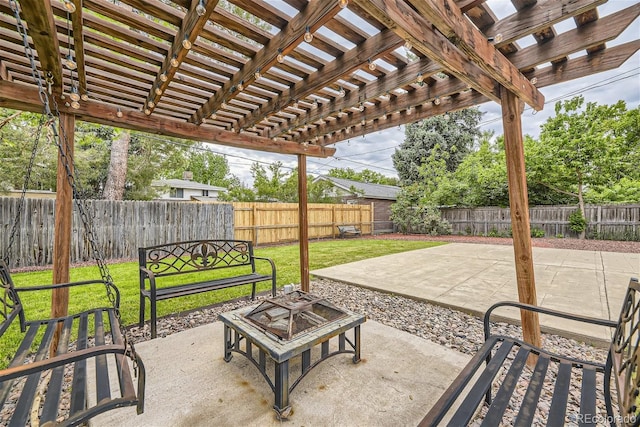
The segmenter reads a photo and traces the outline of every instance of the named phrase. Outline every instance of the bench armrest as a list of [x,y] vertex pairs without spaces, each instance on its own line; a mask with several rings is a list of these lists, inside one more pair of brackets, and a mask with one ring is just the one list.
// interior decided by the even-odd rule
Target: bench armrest
[[545,314],[553,316],[585,323],[614,328],[616,328],[619,322],[610,320],[578,315],[533,305],[512,301],[503,301],[492,305],[486,312],[484,316],[484,329],[485,341],[491,336],[490,325],[490,318],[493,311],[498,308],[508,306],[517,308],[524,310]]
[[272,296],[276,296],[277,289],[276,288],[276,267],[274,262],[270,258],[254,256],[253,257],[254,260],[263,260],[268,261],[271,266],[272,274]]
[[107,282],[100,280],[90,280],[88,281],[84,281],[63,283],[57,284],[43,285],[24,287],[16,287],[14,288],[17,293],[24,292],[28,292],[59,289],[68,288],[79,286],[95,285],[99,285],[107,286],[111,292],[115,295],[115,299],[114,303],[116,308],[119,308],[120,300],[120,293],[118,288],[112,283]]
[[139,266],[140,274],[140,289],[143,290],[145,289],[145,278],[149,280],[150,289],[154,294],[155,292],[156,286],[155,275],[152,271],[147,268],[143,266]]

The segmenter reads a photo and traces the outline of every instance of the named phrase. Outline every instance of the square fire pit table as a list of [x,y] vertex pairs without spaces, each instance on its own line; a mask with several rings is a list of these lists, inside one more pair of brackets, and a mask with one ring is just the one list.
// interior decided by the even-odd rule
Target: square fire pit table
[[[298,332],[290,339],[281,338],[266,328],[262,328],[255,323],[255,319],[248,319],[248,315],[260,314],[266,302],[272,302],[264,316],[275,322],[282,321],[286,314],[281,314],[282,308],[292,297],[285,295],[267,300],[261,304],[242,308],[218,315],[224,325],[224,361],[229,362],[232,358],[232,352],[237,352],[245,356],[256,366],[271,388],[275,396],[274,408],[279,418],[287,418],[291,410],[289,403],[289,394],[309,371],[323,361],[332,356],[343,353],[353,354],[353,363],[360,362],[360,325],[365,322],[365,316],[348,311],[334,306],[324,300],[314,299],[313,303],[319,303],[341,312],[340,317],[312,327],[305,331]],[[301,354],[301,368],[298,375],[290,382],[289,360]],[[267,355],[275,365],[273,377],[267,372]],[[306,323],[305,319],[321,317],[311,311],[310,315],[304,314],[301,323]],[[330,348],[330,338],[338,337],[337,347]],[[308,300],[311,295],[298,291],[297,294]],[[346,334],[353,329],[353,340],[349,339]],[[320,346],[320,351],[311,352],[315,346]],[[284,322],[291,326],[292,321],[285,318]],[[323,307],[315,311],[324,314]],[[299,313],[295,309],[289,313]],[[297,308],[301,303],[295,303]]]

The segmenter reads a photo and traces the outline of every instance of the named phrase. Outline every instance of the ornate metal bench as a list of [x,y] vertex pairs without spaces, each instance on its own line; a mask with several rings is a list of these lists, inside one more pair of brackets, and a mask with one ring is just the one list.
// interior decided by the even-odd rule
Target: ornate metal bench
[[[256,283],[264,281],[272,281],[272,296],[276,296],[276,267],[271,259],[254,256],[252,242],[237,240],[195,240],[158,245],[139,249],[140,293],[140,304],[139,323],[143,326],[145,315],[145,298],[150,300],[151,338],[157,337],[157,301],[242,285],[252,284],[251,298],[255,299]],[[270,274],[261,274],[256,271],[256,260],[264,260],[270,264]],[[176,275],[182,275],[180,284],[175,284]]]
[[[577,425],[584,426],[607,425],[640,426],[640,402],[639,398],[640,374],[638,367],[640,329],[640,286],[637,279],[631,279],[618,322],[574,315],[519,303],[504,302],[495,304],[484,315],[485,343],[437,402],[420,424],[424,426],[446,425],[455,426],[467,425],[480,410],[486,413],[481,426],[513,425],[518,426],[531,426],[536,413],[550,426]],[[552,353],[530,345],[516,338],[491,334],[489,320],[494,308],[510,306],[545,314],[607,327],[616,328],[606,363],[576,359]],[[544,390],[553,390],[550,404],[541,404],[540,397]],[[526,391],[520,400],[514,397],[516,388],[523,390],[526,384]],[[529,357],[535,358],[535,366],[532,370],[525,366]],[[613,380],[615,391],[610,387]],[[617,403],[618,411],[613,410]]]
[[353,225],[340,225],[338,226],[337,226],[339,233],[339,237],[342,238],[349,236],[360,236],[362,231]]
[[[137,405],[138,415],[144,411],[145,370],[141,360],[125,343],[115,311],[119,304],[119,293],[117,288],[100,280],[20,288],[16,288],[4,263],[0,261],[0,282],[2,289],[0,296],[0,336],[3,350],[11,349],[13,356],[12,361],[2,360],[2,366],[9,366],[0,370],[0,407],[2,411],[1,422],[11,426],[38,425],[78,425],[99,414],[114,408]],[[84,286],[105,285],[115,298],[114,307],[92,309],[60,318],[27,321],[20,297],[23,293]],[[137,392],[134,386],[127,358],[132,359],[138,375]],[[52,345],[56,330],[60,331],[57,347]],[[12,323],[15,318],[19,319],[20,333]],[[17,335],[22,341],[15,341]]]

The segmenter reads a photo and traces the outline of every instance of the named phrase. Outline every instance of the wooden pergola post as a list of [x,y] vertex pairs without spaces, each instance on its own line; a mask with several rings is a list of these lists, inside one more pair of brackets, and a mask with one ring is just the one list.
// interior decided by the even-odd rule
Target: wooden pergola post
[[[70,282],[70,257],[72,222],[73,192],[69,182],[65,163],[69,163],[69,167],[73,168],[72,160],[74,148],[75,115],[65,114],[61,113],[59,120],[59,141],[67,157],[67,162],[65,162],[59,150],[58,155],[55,212],[54,223],[53,266],[53,284]],[[68,315],[69,288],[56,289],[52,292],[51,307],[51,319]],[[63,325],[61,323],[54,333],[50,349],[51,354],[55,353]]]
[[307,194],[306,163],[306,156],[303,154],[298,154],[298,186],[299,204],[298,208],[299,214],[299,235],[301,284],[301,290],[308,293],[310,289],[309,272],[308,236]]
[[[53,284],[70,282],[70,258],[72,219],[72,208],[73,198],[72,189],[69,183],[67,173],[63,159],[59,151],[58,156],[55,211],[54,228],[53,267]],[[71,161],[74,148],[75,115],[60,113],[59,132],[60,143],[65,151],[70,167],[74,167]],[[68,311],[69,293],[68,289],[56,289],[52,295],[52,302],[51,317],[67,316]]]
[[[502,111],[510,206],[515,264],[519,301],[528,304],[537,305],[537,301],[533,263],[528,200],[521,117],[522,110],[519,98],[508,90],[502,88]],[[524,341],[540,347],[541,341],[538,313],[521,311],[521,317]]]

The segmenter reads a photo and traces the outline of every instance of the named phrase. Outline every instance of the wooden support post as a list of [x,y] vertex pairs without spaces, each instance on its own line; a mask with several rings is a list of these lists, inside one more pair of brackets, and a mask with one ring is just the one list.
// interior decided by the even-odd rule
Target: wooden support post
[[[70,282],[70,254],[72,225],[73,195],[63,157],[59,151],[58,155],[54,231],[53,260],[53,284]],[[70,167],[73,168],[74,135],[75,121],[75,115],[61,113],[59,121],[59,133],[60,143],[67,157]],[[51,318],[68,315],[69,292],[68,288],[53,290],[51,304]],[[55,353],[60,331],[60,327],[56,332],[52,342],[51,351]]]
[[308,292],[310,288],[309,275],[308,232],[307,198],[306,156],[302,154],[298,154],[298,177],[299,215],[299,234],[301,287],[301,291]]
[[[520,302],[537,305],[536,290],[534,276],[527,187],[521,119],[522,103],[514,94],[502,88],[502,111],[504,134],[504,139],[507,167],[510,209],[517,283]],[[538,314],[534,313],[521,311],[521,317],[524,341],[540,347],[541,340]]]

